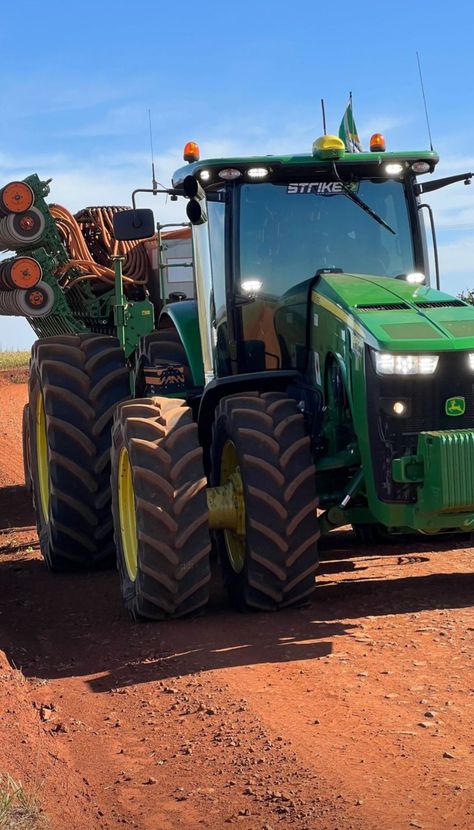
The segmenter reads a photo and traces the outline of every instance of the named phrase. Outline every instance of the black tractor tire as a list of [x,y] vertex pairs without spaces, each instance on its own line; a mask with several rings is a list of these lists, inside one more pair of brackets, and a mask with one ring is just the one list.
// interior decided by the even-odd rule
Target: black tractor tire
[[[124,604],[134,619],[163,619],[193,614],[203,609],[208,602],[210,577],[210,539],[202,453],[191,411],[180,399],[153,397],[119,405],[115,416],[112,443],[112,504],[121,588]],[[124,473],[123,456],[126,451],[133,488],[128,504],[121,495]],[[127,526],[132,528],[134,555],[127,555]]]
[[145,367],[169,366],[184,368],[184,388],[192,388],[194,384],[189,363],[184,346],[177,331],[173,326],[153,333],[142,338],[140,342],[137,371],[136,392],[138,397],[146,396],[151,392],[145,377]]
[[273,610],[300,603],[310,597],[315,588],[315,575],[318,567],[317,544],[319,533],[314,463],[311,454],[309,437],[305,435],[303,417],[294,400],[281,393],[273,392],[231,396],[222,400],[216,410],[211,447],[211,485],[221,485],[221,460],[224,447],[229,440],[234,444],[242,481],[245,510],[245,550],[243,566],[239,571],[231,564],[224,530],[214,531],[215,542],[223,568],[224,578],[232,604],[240,610],[247,608]]
[[[30,464],[40,548],[50,570],[94,569],[112,564],[115,560],[110,494],[110,454],[112,417],[117,404],[130,396],[129,370],[126,366],[123,352],[116,338],[91,334],[82,334],[45,338],[35,342],[32,351],[29,388]],[[46,471],[41,485],[40,470]],[[49,494],[46,502],[41,495],[45,491]],[[41,411],[44,417],[42,426],[39,422]]]
[[29,404],[24,405],[22,417],[22,443],[23,463],[25,487],[28,493],[32,494],[31,460],[30,437],[30,427]]

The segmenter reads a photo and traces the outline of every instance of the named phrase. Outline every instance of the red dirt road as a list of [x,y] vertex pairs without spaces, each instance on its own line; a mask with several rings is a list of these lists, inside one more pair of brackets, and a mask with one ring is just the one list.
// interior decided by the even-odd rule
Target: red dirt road
[[400,830],[413,827],[428,830],[474,827],[474,611],[474,550],[461,538],[446,540],[417,539],[369,549],[358,547],[351,532],[334,532],[325,544],[317,594],[310,606],[273,615],[238,615],[229,609],[217,574],[210,608],[204,617],[163,624],[133,625],[121,609],[116,572],[52,577],[39,556],[32,512],[22,482],[20,430],[25,384],[0,384],[0,633],[0,697],[0,769],[40,787],[40,797],[54,830],[104,830],[124,826],[153,830],[238,827],[248,830],[287,828],[294,830]]

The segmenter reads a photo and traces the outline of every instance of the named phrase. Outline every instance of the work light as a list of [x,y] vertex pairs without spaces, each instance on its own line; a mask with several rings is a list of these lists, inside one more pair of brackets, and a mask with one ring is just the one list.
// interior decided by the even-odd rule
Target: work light
[[385,172],[389,175],[399,175],[403,170],[403,165],[399,163],[389,163],[385,165]]
[[256,179],[260,179],[265,178],[268,174],[268,169],[263,167],[248,168],[247,174],[249,178]]

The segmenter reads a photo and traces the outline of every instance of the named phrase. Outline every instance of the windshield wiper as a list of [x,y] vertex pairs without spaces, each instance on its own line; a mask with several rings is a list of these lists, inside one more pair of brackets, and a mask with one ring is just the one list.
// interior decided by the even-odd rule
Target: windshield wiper
[[396,231],[389,225],[371,208],[351,190],[349,186],[341,179],[337,170],[335,161],[332,165],[335,178],[342,187],[347,196],[367,213],[375,220],[393,234],[396,235]]

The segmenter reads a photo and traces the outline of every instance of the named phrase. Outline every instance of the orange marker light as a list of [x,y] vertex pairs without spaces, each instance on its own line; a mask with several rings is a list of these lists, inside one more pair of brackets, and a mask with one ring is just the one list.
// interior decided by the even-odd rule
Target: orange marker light
[[373,152],[379,151],[380,152],[385,152],[386,148],[385,138],[381,133],[376,133],[371,136],[370,142],[370,151]]
[[183,155],[183,159],[189,163],[199,161],[200,155],[199,147],[197,143],[193,141],[190,141],[185,144]]

